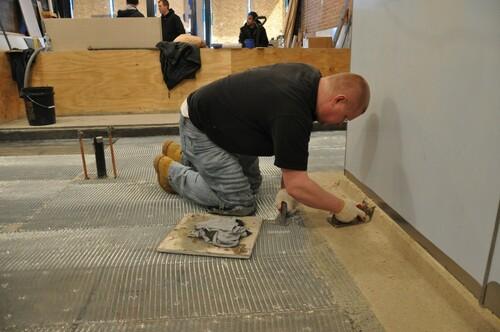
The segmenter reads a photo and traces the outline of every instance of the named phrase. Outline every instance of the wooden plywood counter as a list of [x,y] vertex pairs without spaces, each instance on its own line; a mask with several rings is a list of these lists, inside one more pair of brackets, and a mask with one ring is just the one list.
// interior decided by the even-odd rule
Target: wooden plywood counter
[[10,63],[6,52],[0,52],[0,124],[21,118],[25,116],[24,111],[23,100],[19,96],[16,82],[12,79]]
[[176,112],[184,99],[191,92],[198,88],[222,77],[254,67],[276,63],[291,62],[301,62],[313,65],[320,69],[323,75],[350,71],[350,49],[268,49],[201,49],[202,68],[196,73],[196,79],[185,80],[169,92],[163,81],[159,60],[159,51],[149,50],[78,51],[74,52],[49,52],[40,54],[33,68],[31,86],[53,86],[55,93],[56,112],[58,116],[71,115],[167,112]]

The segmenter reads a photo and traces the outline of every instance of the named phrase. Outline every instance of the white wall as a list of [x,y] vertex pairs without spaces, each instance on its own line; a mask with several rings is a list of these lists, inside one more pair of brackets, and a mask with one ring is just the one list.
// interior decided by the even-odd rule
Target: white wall
[[372,88],[372,102],[366,115],[348,124],[346,168],[375,192],[425,236],[482,284],[500,193],[500,0],[471,1],[467,0],[400,0],[354,0],[351,71],[365,75]]

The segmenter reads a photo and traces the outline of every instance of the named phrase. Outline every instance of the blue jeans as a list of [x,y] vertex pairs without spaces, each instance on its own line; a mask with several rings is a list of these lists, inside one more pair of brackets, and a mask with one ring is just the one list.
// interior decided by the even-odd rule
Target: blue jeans
[[258,157],[232,154],[213,143],[207,136],[193,125],[189,119],[181,115],[179,124],[181,143],[183,154],[181,163],[171,163],[168,176],[170,185],[180,195],[208,208],[214,213],[242,216],[254,214],[256,209],[255,196],[262,181]]

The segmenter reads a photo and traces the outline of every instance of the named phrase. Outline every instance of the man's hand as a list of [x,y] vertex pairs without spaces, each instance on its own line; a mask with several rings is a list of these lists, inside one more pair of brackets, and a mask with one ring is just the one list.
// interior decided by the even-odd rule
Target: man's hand
[[279,210],[281,209],[281,202],[286,202],[287,206],[287,212],[291,214],[292,214],[296,212],[297,205],[297,201],[291,196],[287,193],[286,189],[280,189],[276,196],[275,203],[276,208]]
[[364,211],[363,211],[357,207],[355,202],[350,200],[345,200],[344,205],[340,212],[336,213],[335,214],[335,218],[339,221],[343,223],[349,223],[353,221],[357,218],[359,217],[362,221],[366,222],[369,218]]

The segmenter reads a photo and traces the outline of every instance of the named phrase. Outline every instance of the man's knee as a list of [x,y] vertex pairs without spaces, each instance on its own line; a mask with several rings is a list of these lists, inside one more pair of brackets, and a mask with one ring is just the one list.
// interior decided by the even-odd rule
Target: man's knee
[[256,202],[255,197],[250,186],[246,186],[248,187],[240,191],[224,192],[219,192],[218,195],[223,203],[224,208],[232,208],[238,206],[245,206],[247,207],[254,206]]
[[224,202],[218,207],[209,208],[210,212],[223,215],[239,216],[243,216],[254,215],[256,211],[256,202],[254,197],[247,200],[240,200],[232,202]]

